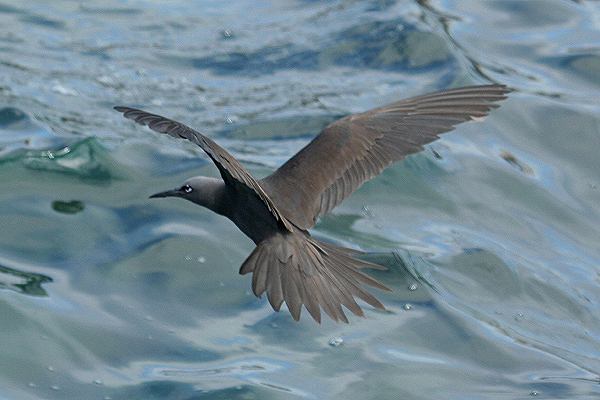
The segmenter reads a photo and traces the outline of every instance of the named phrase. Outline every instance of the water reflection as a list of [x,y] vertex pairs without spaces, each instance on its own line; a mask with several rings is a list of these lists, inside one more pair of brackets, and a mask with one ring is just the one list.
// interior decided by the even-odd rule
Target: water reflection
[[24,294],[34,296],[46,296],[48,295],[46,291],[41,285],[44,283],[53,281],[51,277],[44,275],[30,272],[26,272],[0,265],[0,289],[6,289],[15,291]]

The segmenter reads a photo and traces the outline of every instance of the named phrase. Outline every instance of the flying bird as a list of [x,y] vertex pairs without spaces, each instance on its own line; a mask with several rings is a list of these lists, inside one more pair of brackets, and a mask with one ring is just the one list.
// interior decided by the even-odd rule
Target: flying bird
[[365,285],[388,291],[392,290],[360,270],[364,268],[386,269],[378,265],[355,258],[361,252],[317,240],[308,233],[318,219],[338,205],[365,182],[375,177],[393,163],[403,160],[409,155],[423,150],[423,145],[439,139],[438,135],[451,130],[459,123],[484,118],[510,90],[503,85],[494,84],[450,89],[403,100],[337,120],[328,126],[306,146],[269,176],[257,180],[229,153],[212,140],[180,122],[133,108],[118,106],[114,108],[125,116],[157,132],[189,140],[202,148],[218,168],[221,178],[199,176],[191,178],[175,189],[154,194],[150,197],[180,197],[207,208],[228,218],[255,243],[256,247],[239,269],[240,275],[252,273],[252,289],[257,298],[266,292],[270,305],[277,312],[285,301],[293,318],[298,322],[303,305],[316,322],[321,323],[321,308],[333,321],[349,323],[342,306],[359,316],[365,316],[355,297],[377,309],[385,311],[384,305],[365,289]]

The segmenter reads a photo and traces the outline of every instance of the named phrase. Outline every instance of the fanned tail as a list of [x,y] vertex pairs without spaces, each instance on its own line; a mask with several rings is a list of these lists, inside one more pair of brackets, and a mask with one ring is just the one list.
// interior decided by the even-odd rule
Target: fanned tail
[[384,269],[384,267],[354,258],[360,252],[316,240],[305,234],[296,232],[294,233],[278,233],[260,243],[243,264],[240,270],[241,275],[253,272],[252,283],[253,292],[258,298],[266,291],[270,305],[278,312],[285,301],[293,318],[299,321],[302,305],[319,324],[321,320],[321,309],[335,321],[349,322],[341,305],[360,317],[364,317],[364,312],[354,299],[355,296],[377,309],[385,310],[384,306],[361,285],[367,285],[388,291],[392,290],[359,270],[364,267]]

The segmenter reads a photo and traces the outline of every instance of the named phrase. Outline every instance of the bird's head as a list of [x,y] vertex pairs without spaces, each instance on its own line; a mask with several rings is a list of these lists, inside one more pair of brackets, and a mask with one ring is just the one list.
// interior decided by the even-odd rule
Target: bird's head
[[179,197],[210,209],[214,211],[218,209],[220,199],[223,194],[225,187],[224,182],[220,179],[202,176],[198,176],[189,179],[183,183],[180,187],[174,189],[152,194],[149,198],[175,197]]

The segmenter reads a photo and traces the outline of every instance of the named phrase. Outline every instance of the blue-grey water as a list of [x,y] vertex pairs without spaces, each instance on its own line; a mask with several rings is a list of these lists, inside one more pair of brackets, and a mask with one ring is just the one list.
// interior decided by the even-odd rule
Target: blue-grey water
[[[369,0],[89,1],[0,0],[0,399],[595,399],[600,394],[600,2],[556,0],[422,1]],[[350,324],[316,323],[305,313],[297,324],[285,309],[275,314],[266,301],[250,294],[250,276],[238,276],[238,268],[254,246],[230,221],[179,199],[150,200],[147,195],[172,188],[195,174],[219,175],[202,151],[190,143],[154,133],[123,118],[111,108],[119,104],[139,107],[183,121],[221,143],[257,177],[270,173],[335,118],[430,91],[491,81],[506,84],[515,91],[484,121],[463,124],[416,155],[386,170],[318,223],[312,233],[319,238],[368,252],[367,259],[386,265],[389,270],[368,272],[395,290],[391,293],[372,290],[389,312],[366,308],[366,319],[351,316]]]

